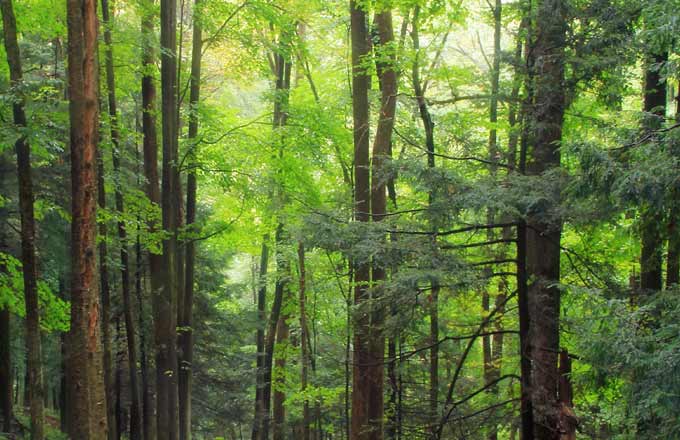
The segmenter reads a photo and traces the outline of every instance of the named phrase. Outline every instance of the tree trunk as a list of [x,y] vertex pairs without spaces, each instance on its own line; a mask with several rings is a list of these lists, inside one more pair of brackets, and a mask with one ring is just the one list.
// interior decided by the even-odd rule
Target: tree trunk
[[71,328],[69,336],[68,361],[68,375],[70,406],[70,434],[73,439],[102,439],[107,437],[106,402],[103,380],[100,335],[99,304],[95,254],[96,228],[96,197],[97,193],[96,160],[98,116],[97,109],[97,17],[95,0],[67,0],[69,97],[72,195],[72,235]]
[[[438,317],[440,284],[434,280],[431,284],[431,290],[429,307],[430,321],[430,342],[429,397],[429,424],[428,431],[433,433],[439,417],[438,409],[439,387],[439,321]],[[413,17],[411,37],[416,54],[412,68],[412,80],[421,119],[424,128],[428,165],[431,169],[435,167],[435,154],[434,125],[427,101],[424,96],[425,92],[421,81],[420,74],[419,49],[420,51],[419,25],[420,7],[416,6]],[[433,196],[431,192],[428,196],[429,205],[433,204]],[[434,224],[434,233],[438,229]],[[432,239],[436,242],[436,236]]]
[[[144,173],[147,181],[146,194],[152,204],[161,205],[160,196],[158,162],[158,147],[156,127],[156,90],[154,74],[156,53],[154,47],[154,25],[155,15],[146,11],[153,9],[153,0],[147,0],[141,22],[142,46],[142,78],[141,82],[142,98],[142,121],[143,141]],[[148,253],[150,285],[154,316],[159,314],[161,301],[160,297],[163,286],[163,256],[155,250]],[[145,417],[144,424],[145,440],[152,440],[157,438],[157,420]],[[154,394],[146,385],[145,390],[150,417],[154,414]],[[153,223],[149,225],[149,233],[158,232],[159,224]],[[142,366],[142,375],[147,371]],[[154,334],[160,329],[154,328]],[[155,396],[155,401],[159,401],[158,396]],[[161,416],[156,410],[156,417]],[[146,356],[142,355],[142,360]]]
[[[185,283],[182,315],[179,324],[181,331],[179,335],[180,360],[179,381],[180,440],[191,440],[191,395],[192,385],[193,339],[193,306],[195,259],[195,241],[190,237],[185,246]],[[197,184],[196,169],[197,165],[196,156],[198,145],[198,107],[200,96],[202,39],[201,16],[199,16],[200,0],[195,0],[193,26],[190,89],[190,97],[189,104],[190,108],[188,133],[189,141],[189,168],[187,179],[186,224],[190,231],[195,222],[196,214],[196,202]]]
[[[534,417],[534,434],[537,438],[546,440],[558,438],[557,401],[559,333],[560,301],[560,291],[556,284],[560,279],[560,252],[561,222],[558,218],[551,221],[540,221],[538,216],[529,214],[526,233],[526,253],[527,274],[530,281],[528,288],[529,312],[531,316],[529,335],[531,341],[532,379],[532,393]],[[537,176],[560,167],[560,145],[565,103],[564,78],[564,53],[566,33],[565,4],[562,0],[543,0],[538,3],[536,23],[536,37],[533,43],[535,100],[532,109],[529,160],[527,167],[528,174]]]
[[161,291],[157,293],[155,329],[156,345],[157,424],[159,440],[177,440],[179,427],[178,422],[178,405],[177,352],[176,348],[177,334],[176,330],[179,286],[178,261],[179,250],[177,232],[179,216],[178,195],[180,190],[178,166],[177,111],[177,80],[176,35],[177,5],[174,0],[161,0],[161,67],[163,158],[162,183],[162,219],[163,229],[167,234],[163,241],[163,262]]
[[138,440],[142,439],[141,410],[137,368],[136,336],[132,308],[130,270],[129,251],[126,227],[123,219],[124,213],[124,205],[122,189],[120,160],[121,151],[120,138],[118,122],[114,67],[113,62],[113,49],[111,33],[112,22],[109,9],[108,0],[101,0],[105,47],[105,63],[107,87],[108,108],[110,120],[110,132],[112,144],[112,160],[113,164],[116,208],[119,218],[117,226],[120,244],[121,284],[129,370],[131,407],[130,420],[130,440]]
[[[40,322],[37,283],[37,264],[35,250],[35,225],[33,201],[34,197],[30,156],[30,146],[24,133],[15,141],[19,190],[19,199],[21,223],[21,257],[23,269],[24,293],[26,313],[25,317],[26,333],[25,340],[27,356],[26,362],[28,374],[31,429],[31,439],[42,440],[44,436],[44,385],[42,376]],[[11,84],[18,92],[23,79],[20,50],[18,45],[16,23],[11,0],[2,0],[0,4],[3,22],[4,43],[9,67]],[[27,124],[23,97],[17,96],[13,105],[14,124],[21,130],[26,128]]]
[[[308,382],[310,359],[309,333],[308,328],[306,310],[306,282],[305,249],[301,241],[298,246],[299,284],[299,300],[301,351],[301,390],[304,396],[308,386]],[[304,398],[302,417],[302,440],[311,440],[311,413],[308,399]]]
[[[274,389],[273,396],[273,427],[272,425],[273,440],[285,440],[286,436],[285,434],[286,430],[285,420],[286,416],[284,404],[285,402],[285,390],[286,382],[285,378],[286,356],[289,334],[289,326],[287,322],[289,317],[287,313],[282,313],[279,318],[277,325],[276,334],[275,367],[274,374],[272,380]],[[289,303],[289,293],[287,288],[284,288],[284,305]]]
[[270,237],[266,234],[263,238],[262,245],[257,293],[258,327],[256,334],[256,344],[257,348],[256,361],[256,388],[255,409],[251,440],[258,440],[262,423],[264,416],[264,403],[262,399],[263,394],[264,382],[265,348],[265,340],[266,310],[266,295],[267,281],[268,259],[268,248],[267,243]]
[[[361,222],[370,222],[371,198],[369,152],[369,130],[370,126],[368,93],[370,88],[370,75],[364,66],[365,58],[371,54],[366,12],[355,0],[350,0],[351,37],[352,55],[352,87],[354,154],[354,182],[355,220]],[[377,427],[371,421],[372,405],[372,396],[378,388],[381,399],[382,395],[382,381],[374,386],[370,365],[377,363],[372,357],[370,342],[370,314],[361,312],[354,318],[354,349],[352,373],[352,394],[350,440],[378,440],[382,438],[382,423],[376,421]],[[368,301],[368,285],[370,281],[370,263],[366,261],[355,262],[354,275],[355,287],[354,296],[356,305],[360,306]],[[382,411],[382,404],[378,410]],[[382,355],[378,361],[382,361]]]
[[[114,359],[112,355],[111,338],[111,305],[110,284],[108,266],[108,247],[106,240],[108,229],[106,222],[102,221],[99,225],[99,236],[102,238],[98,244],[101,309],[102,316],[101,320],[103,353],[103,368],[105,392],[108,402],[115,402],[113,374]],[[104,175],[105,174],[104,161],[100,149],[97,149],[97,169],[98,207],[102,210],[106,210],[106,199]],[[115,405],[107,405],[108,440],[117,440],[117,426],[115,422]]]
[[[643,292],[660,291],[662,287],[662,268],[663,236],[661,226],[663,222],[662,212],[655,206],[645,202],[641,208],[640,221],[641,248],[640,269],[640,286]],[[666,84],[662,78],[660,69],[662,64],[668,60],[668,54],[654,54],[648,62],[645,74],[644,106],[645,116],[645,129],[649,131],[661,128],[664,124],[666,109]]]

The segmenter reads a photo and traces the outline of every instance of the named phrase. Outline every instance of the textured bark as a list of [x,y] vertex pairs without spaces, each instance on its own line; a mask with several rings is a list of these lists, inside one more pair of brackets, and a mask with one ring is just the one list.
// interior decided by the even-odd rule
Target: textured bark
[[[29,144],[25,134],[21,134],[15,143],[19,191],[19,202],[21,222],[21,258],[23,270],[26,333],[25,340],[27,356],[26,366],[29,385],[28,389],[31,426],[31,439],[42,440],[44,436],[44,390],[41,359],[41,347],[40,322],[37,283],[37,263],[35,251],[35,223],[33,203],[34,199]],[[20,90],[23,79],[20,50],[18,45],[16,23],[11,0],[1,0],[0,5],[2,14],[4,43],[9,67],[11,84],[19,94],[13,104],[13,119],[17,129],[25,129],[27,125],[24,103]],[[11,406],[6,411],[11,414]]]
[[[668,238],[668,249],[666,275],[666,284],[667,288],[680,282],[680,226],[678,222],[680,218],[680,189],[676,187],[672,190],[673,194],[669,215]],[[675,122],[680,124],[680,91],[675,98]],[[680,145],[676,144],[671,147],[672,154],[676,156],[680,156]]]
[[68,351],[68,376],[70,407],[70,434],[73,439],[102,439],[107,437],[106,402],[103,382],[97,271],[95,255],[97,182],[96,175],[96,160],[98,116],[97,107],[97,27],[96,0],[67,0],[67,11],[69,72],[68,70],[72,193],[72,237],[71,326]]
[[177,79],[176,36],[177,6],[175,0],[161,0],[161,66],[163,158],[162,181],[162,223],[167,235],[162,244],[163,253],[162,282],[159,292],[154,292],[156,309],[155,314],[157,412],[158,440],[176,440],[178,436],[178,376],[176,343],[177,307],[179,286],[178,281],[178,260],[179,248],[177,240],[177,231],[179,216],[178,195],[179,189],[177,122]]
[[[370,54],[370,45],[366,13],[354,0],[350,0],[351,39],[352,55],[352,86],[354,157],[354,184],[355,220],[361,222],[369,222],[371,197],[369,153],[369,132],[370,126],[368,92],[370,88],[370,75],[364,67],[365,58]],[[363,311],[354,317],[354,347],[352,373],[352,394],[350,440],[378,440],[382,438],[382,426],[371,426],[371,403],[372,379],[369,366],[376,363],[371,354],[370,348],[370,316]],[[368,285],[370,281],[370,262],[356,262],[354,269],[354,297],[355,305],[360,306],[368,300]],[[382,381],[380,387],[380,399],[382,396]],[[377,362],[382,361],[382,352]]]
[[[560,279],[560,252],[561,222],[557,219],[548,222],[539,220],[540,215],[546,215],[544,211],[539,213],[529,213],[526,232],[527,248],[527,273],[530,280],[528,288],[529,312],[531,316],[529,335],[531,341],[532,379],[531,389],[534,415],[534,434],[538,439],[559,439],[557,409],[557,387],[559,378],[557,354],[559,346],[560,289],[555,285]],[[533,43],[535,100],[532,107],[527,172],[532,175],[540,175],[560,166],[560,146],[565,102],[564,79],[564,54],[566,30],[565,7],[564,0],[544,0],[539,2],[536,19],[536,37]]]
[[[180,440],[191,440],[191,417],[192,409],[191,402],[192,380],[193,345],[193,306],[195,259],[195,241],[190,239],[185,244],[185,282],[183,307],[179,322],[180,331],[179,336],[180,359],[179,382]],[[195,0],[193,26],[190,88],[188,136],[190,144],[188,156],[189,160],[189,169],[187,177],[186,226],[190,230],[196,219],[196,197],[197,189],[196,166],[196,156],[198,128],[198,107],[200,96],[202,37],[201,17],[197,14],[200,8],[200,0]]]
[[[640,265],[640,286],[643,292],[662,290],[662,269],[663,235],[662,229],[663,217],[661,210],[645,202],[641,208],[640,219],[641,250]],[[663,127],[666,110],[666,84],[661,77],[660,66],[668,60],[667,54],[657,55],[651,56],[645,74],[644,111],[646,112],[645,129],[650,131]]]
[[[299,284],[299,309],[301,348],[301,389],[304,395],[308,386],[309,378],[309,367],[311,363],[311,357],[309,339],[309,331],[307,322],[306,303],[306,280],[305,249],[303,243],[298,243],[298,250]],[[308,399],[304,399],[302,415],[302,440],[311,440],[311,413]]]
[[260,258],[259,275],[257,293],[258,327],[256,334],[256,344],[257,348],[256,363],[256,387],[255,408],[251,440],[258,440],[260,432],[262,421],[264,417],[264,403],[262,399],[264,384],[265,344],[266,306],[266,299],[267,277],[269,250],[267,244],[270,236],[264,235],[262,243],[262,248]]
[[111,33],[112,22],[109,9],[108,0],[101,0],[103,28],[105,47],[105,64],[108,108],[110,120],[110,133],[112,144],[112,157],[114,176],[115,198],[115,207],[120,218],[117,225],[118,235],[120,243],[121,288],[122,292],[124,318],[127,347],[131,405],[130,410],[130,429],[129,436],[131,440],[140,440],[142,436],[140,396],[137,369],[136,335],[132,307],[129,251],[126,227],[123,217],[125,211],[122,190],[120,156],[121,152],[120,137],[118,121],[114,66],[113,61],[113,47]]

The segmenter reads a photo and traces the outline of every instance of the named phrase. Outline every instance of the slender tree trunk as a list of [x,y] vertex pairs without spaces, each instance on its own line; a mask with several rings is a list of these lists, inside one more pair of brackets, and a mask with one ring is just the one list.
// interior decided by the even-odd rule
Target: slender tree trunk
[[157,424],[159,440],[178,440],[178,394],[176,332],[179,284],[178,261],[179,250],[177,232],[179,216],[178,195],[179,190],[177,120],[177,81],[176,34],[177,6],[175,0],[161,0],[161,64],[163,156],[162,187],[162,223],[167,235],[163,242],[163,275],[161,289],[157,294],[155,328],[156,346]]
[[[287,322],[289,318],[288,313],[282,313],[278,320],[276,332],[276,342],[277,348],[275,351],[275,373],[272,380],[274,388],[273,397],[273,415],[272,436],[273,440],[285,440],[286,436],[286,426],[285,422],[286,414],[284,405],[286,396],[285,391],[286,382],[285,375],[287,356],[287,349],[289,334],[289,326]],[[284,305],[290,302],[288,287],[284,287]]]
[[[195,262],[195,241],[190,238],[185,245],[185,279],[183,312],[179,324],[181,330],[179,334],[180,360],[179,384],[180,422],[180,440],[191,440],[191,395],[192,385],[193,339],[193,318],[192,314],[193,306]],[[187,179],[186,226],[191,230],[196,218],[196,200],[197,186],[196,169],[197,165],[196,156],[198,128],[198,107],[200,96],[202,33],[200,10],[200,0],[195,0],[194,9],[190,90],[190,107],[188,132],[189,142],[189,168]]]
[[[147,181],[146,192],[147,196],[152,203],[157,205],[161,203],[158,166],[158,147],[156,121],[156,90],[154,74],[156,53],[154,49],[154,15],[146,11],[146,9],[153,10],[153,0],[146,0],[145,9],[141,22],[142,46],[142,78],[141,82],[142,96],[142,123],[143,139],[144,173]],[[148,255],[150,287],[154,316],[158,314],[161,308],[161,294],[163,287],[163,255],[155,251],[150,251]],[[144,423],[145,440],[151,440],[157,438],[157,421],[161,414],[156,410],[156,420],[146,417]],[[152,389],[145,388],[148,395],[149,414],[152,415],[159,399],[156,394],[154,403]],[[153,233],[158,231],[160,225],[153,223],[149,225],[149,232]],[[154,334],[160,329],[154,328]],[[141,373],[145,373],[144,366]]]
[[[0,311],[0,413],[3,421],[2,430],[7,433],[11,432],[12,427],[13,413],[13,379],[12,356],[10,341],[11,341],[11,314],[8,307],[3,307]],[[8,191],[6,182],[10,166],[6,152],[0,152],[0,194],[6,196]],[[0,252],[7,253],[8,235],[6,228],[0,228]],[[0,206],[0,224],[5,224],[9,215],[9,212],[6,206]],[[0,273],[6,274],[7,268],[0,264]]]
[[[556,409],[557,405],[558,366],[560,301],[560,291],[556,284],[560,279],[560,254],[561,220],[544,221],[534,216],[528,216],[526,234],[527,252],[526,256],[527,274],[530,280],[528,288],[529,312],[532,318],[529,333],[532,349],[532,391],[534,418],[534,434],[537,438],[546,440],[559,438]],[[564,54],[566,31],[565,4],[563,0],[543,0],[538,2],[536,21],[536,37],[533,43],[535,98],[531,116],[531,132],[529,158],[526,169],[530,175],[538,175],[560,167],[560,145],[565,103],[564,76]]]
[[[429,397],[429,406],[430,418],[428,430],[432,434],[439,417],[438,401],[439,397],[439,321],[438,317],[440,284],[436,281],[432,281],[429,308],[430,320],[430,342]],[[420,77],[420,65],[418,53],[420,49],[419,26],[420,6],[415,7],[413,19],[411,36],[416,54],[412,68],[412,80],[421,119],[425,133],[428,165],[431,169],[435,167],[435,154],[434,125]],[[429,193],[428,198],[429,204],[433,204],[433,194]],[[438,228],[433,225],[435,234]],[[432,239],[436,242],[436,236]]]
[[[662,287],[662,268],[663,236],[661,226],[663,222],[662,213],[654,206],[646,203],[641,207],[640,222],[641,248],[640,269],[640,286],[643,292],[660,291]],[[666,84],[662,78],[660,68],[668,59],[668,54],[656,54],[649,58],[645,74],[644,109],[646,113],[645,129],[651,131],[663,127],[666,110]]]
[[69,338],[68,361],[69,369],[70,425],[71,437],[78,439],[102,439],[107,436],[106,401],[103,382],[100,331],[99,304],[95,254],[96,224],[96,197],[97,193],[96,160],[98,116],[97,107],[97,17],[95,0],[67,0],[69,79],[69,96],[72,196],[72,237],[71,328]]
[[269,250],[267,244],[270,236],[266,235],[263,238],[260,259],[259,277],[257,291],[258,327],[256,334],[256,344],[257,348],[256,361],[257,370],[256,373],[256,387],[255,410],[251,440],[258,440],[262,423],[264,416],[264,403],[262,398],[264,385],[265,345],[266,305],[266,299],[267,277]]
[[[29,144],[25,134],[21,134],[15,143],[19,190],[19,199],[21,223],[21,257],[23,269],[24,295],[26,313],[25,317],[26,333],[25,340],[27,356],[27,366],[29,385],[29,396],[31,427],[31,439],[42,440],[44,436],[44,387],[42,374],[40,322],[37,286],[37,264],[35,250],[35,224],[33,202],[34,198]],[[23,77],[20,52],[17,39],[16,21],[11,0],[2,0],[0,4],[3,22],[4,43],[9,67],[11,84],[19,92]],[[23,98],[19,95],[13,104],[14,124],[20,129],[25,129],[27,125]]]
[[111,34],[112,21],[110,15],[108,0],[101,0],[105,48],[105,64],[107,87],[108,108],[110,120],[110,132],[112,144],[112,158],[114,175],[115,197],[115,204],[119,217],[117,228],[120,245],[121,283],[129,369],[131,407],[130,422],[130,440],[138,440],[142,439],[141,410],[137,368],[136,338],[132,307],[129,252],[126,227],[123,219],[124,213],[124,205],[122,189],[120,160],[121,151],[115,84],[115,77],[113,61],[113,46]]
[[[299,300],[301,351],[301,390],[304,396],[307,390],[309,378],[310,355],[309,336],[306,309],[306,276],[305,253],[304,243],[300,242],[298,246],[299,284]],[[311,413],[308,399],[304,398],[302,417],[302,440],[311,440]]]
[[[355,220],[361,222],[369,222],[371,210],[370,166],[369,162],[370,128],[368,92],[370,88],[370,76],[365,67],[365,59],[370,53],[370,45],[366,12],[355,0],[350,0],[351,37],[352,55],[352,88],[354,151],[354,184]],[[352,394],[350,440],[379,440],[382,436],[382,427],[380,421],[376,427],[371,421],[371,409],[372,395],[375,391],[370,365],[375,364],[376,360],[372,358],[370,343],[370,321],[369,314],[362,311],[354,318],[354,349],[352,373]],[[362,306],[368,301],[370,277],[370,261],[356,261],[354,269],[354,293],[355,305]],[[378,389],[382,398],[382,381]],[[382,353],[378,362],[382,362]],[[378,410],[382,411],[382,404]]]
[[[279,278],[276,283],[273,302],[269,320],[264,349],[263,381],[262,400],[262,425],[259,434],[258,440],[269,440],[270,411],[272,380],[272,369],[276,336],[276,331],[281,311],[284,293],[285,285]],[[277,231],[277,244],[281,242],[281,236],[283,227],[280,224]]]
[[[112,355],[111,336],[111,306],[110,283],[108,265],[108,247],[106,240],[108,229],[106,222],[102,221],[99,225],[99,236],[102,238],[98,244],[101,309],[102,318],[101,318],[103,353],[103,366],[105,393],[108,402],[115,402],[113,374],[114,359]],[[101,149],[97,149],[97,169],[98,207],[102,210],[106,210],[106,204],[104,160],[101,153]],[[109,440],[117,440],[117,426],[115,422],[115,405],[107,405],[107,412],[108,436]]]
[[[489,105],[489,120],[491,127],[489,131],[488,152],[490,162],[497,162],[501,156],[498,146],[498,132],[496,127],[498,120],[498,106],[501,50],[502,14],[502,5],[501,0],[496,0],[493,8],[494,24],[494,50],[491,77],[491,93]],[[492,336],[488,335],[483,338],[484,351],[485,385],[492,383],[500,377],[500,363],[502,351],[502,333],[498,332]],[[490,440],[497,440],[498,434],[497,424],[492,421],[487,437]],[[496,300],[496,307],[504,305],[505,299],[502,290],[504,286],[501,281]],[[490,293],[485,291],[483,301],[484,308],[488,313],[490,306]],[[489,225],[494,223],[496,216],[493,210],[489,209],[487,216]],[[498,309],[499,315],[494,326],[495,331],[501,329],[502,311]],[[487,239],[491,241],[495,239],[493,229],[487,229]],[[497,167],[490,164],[489,171],[492,176],[497,175]],[[494,397],[498,397],[498,386],[492,386],[490,391]],[[496,257],[500,260],[505,259],[504,250]]]
[[[668,239],[668,246],[666,287],[668,288],[680,282],[680,226],[678,222],[680,218],[680,192],[676,188],[673,193],[674,195],[669,214]],[[680,124],[680,91],[678,91],[675,100],[675,122]],[[680,156],[680,146],[676,142],[672,147],[672,154],[677,157]]]

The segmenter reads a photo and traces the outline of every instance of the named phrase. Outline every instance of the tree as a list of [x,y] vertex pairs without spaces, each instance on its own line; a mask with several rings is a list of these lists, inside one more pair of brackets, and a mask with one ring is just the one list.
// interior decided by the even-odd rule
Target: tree
[[[31,439],[42,440],[44,436],[44,390],[43,386],[39,303],[38,305],[37,265],[35,249],[35,237],[34,196],[29,143],[25,133],[21,133],[15,143],[19,189],[19,196],[21,219],[21,246],[26,314],[26,341],[28,380],[31,385],[29,389],[29,399],[31,419]],[[19,130],[26,129],[27,122],[21,90],[23,75],[20,50],[17,39],[16,21],[11,0],[3,0],[0,5],[3,21],[4,42],[9,66],[11,83],[17,94],[13,107],[14,122]],[[12,419],[8,408],[7,421]]]
[[97,20],[95,0],[69,0],[67,4],[68,46],[69,71],[68,75],[71,155],[72,201],[72,236],[71,325],[68,354],[68,380],[70,403],[70,435],[75,438],[102,439],[107,436],[106,405],[103,381],[100,336],[98,287],[96,281],[95,239],[96,235],[96,159],[98,118],[97,105]]
[[[560,289],[556,284],[560,279],[560,254],[561,222],[559,218],[550,218],[545,206],[542,212],[530,212],[527,220],[526,239],[526,261],[529,280],[528,291],[528,301],[531,318],[529,331],[532,365],[531,388],[534,417],[534,436],[539,439],[559,439],[557,406],[558,371],[560,300]],[[554,172],[560,168],[560,146],[565,107],[564,75],[566,27],[566,6],[562,0],[544,0],[537,3],[535,31],[535,40],[531,43],[534,90],[534,100],[529,117],[530,131],[527,171],[529,175],[552,179],[559,178]],[[548,180],[545,184],[555,186],[554,195],[558,190],[558,182]]]

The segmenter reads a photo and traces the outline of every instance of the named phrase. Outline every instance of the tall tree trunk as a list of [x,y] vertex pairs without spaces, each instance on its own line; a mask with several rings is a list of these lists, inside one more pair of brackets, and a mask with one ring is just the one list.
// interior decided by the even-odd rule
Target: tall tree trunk
[[[179,324],[181,331],[179,335],[180,359],[179,385],[180,423],[180,440],[191,440],[191,395],[192,385],[193,339],[193,321],[192,317],[194,286],[195,260],[195,241],[190,238],[185,244],[185,271],[184,304]],[[190,229],[195,222],[196,216],[197,179],[196,174],[197,163],[196,158],[198,143],[198,107],[200,96],[202,37],[202,31],[200,11],[200,0],[195,0],[194,8],[191,69],[189,106],[190,106],[188,133],[189,141],[189,170],[187,176],[186,227]]]
[[[13,411],[13,375],[11,345],[11,314],[8,307],[6,306],[0,309],[0,410],[3,421],[2,432],[11,432],[12,422],[14,416]],[[7,184],[7,180],[10,166],[6,152],[0,152],[0,195],[6,196],[8,191]],[[0,253],[7,253],[8,237],[8,233],[7,228],[0,228]],[[5,224],[9,216],[9,211],[6,206],[0,206],[0,224]],[[0,273],[6,274],[7,268],[0,264]]]
[[[41,346],[40,323],[37,283],[37,264],[35,250],[35,237],[34,200],[29,143],[25,134],[21,134],[15,143],[19,190],[19,199],[21,223],[21,256],[23,271],[25,311],[27,366],[29,385],[29,396],[31,427],[31,439],[42,440],[44,436],[44,389],[41,360]],[[19,92],[23,77],[20,52],[17,39],[16,21],[11,0],[2,0],[0,4],[3,22],[4,43],[10,72],[11,85]],[[25,129],[27,125],[23,97],[17,96],[13,104],[13,113],[14,123],[18,129]]]
[[176,34],[177,6],[175,0],[161,0],[161,64],[163,165],[162,176],[162,219],[163,229],[167,234],[163,241],[163,274],[161,291],[157,293],[155,329],[156,344],[157,424],[159,440],[176,440],[178,436],[178,405],[177,352],[176,348],[177,334],[177,314],[179,285],[178,262],[179,249],[177,235],[179,215],[178,196],[179,190],[177,120],[177,81]]
[[[275,373],[272,380],[274,389],[272,403],[273,401],[273,413],[272,436],[273,440],[285,440],[286,436],[286,429],[285,420],[286,416],[284,404],[286,395],[285,390],[286,382],[285,377],[285,373],[287,357],[286,353],[289,335],[288,313],[282,313],[279,317],[276,332],[276,344],[278,348],[275,351]],[[286,285],[284,289],[284,306],[290,302],[290,293]]]
[[[258,440],[269,440],[270,411],[272,380],[272,369],[277,326],[281,312],[283,299],[284,295],[285,283],[277,276],[273,302],[271,312],[269,318],[264,350],[263,381],[262,398],[262,424],[259,433]],[[277,244],[283,242],[281,237],[283,226],[279,224],[276,234],[276,240]],[[280,270],[277,266],[277,271]]]
[[[668,242],[667,269],[666,267],[666,287],[668,288],[680,282],[680,225],[677,224],[680,219],[680,191],[676,187],[673,191],[673,200],[669,211]],[[675,100],[675,122],[680,124],[680,91],[678,91]],[[680,156],[680,145],[676,142],[672,147],[671,151],[676,157]]]
[[71,438],[103,439],[107,437],[106,401],[103,380],[100,335],[99,304],[95,254],[96,228],[96,198],[97,194],[96,159],[98,118],[97,75],[97,27],[96,0],[67,0],[67,11],[69,72],[68,70],[71,160],[72,198],[72,237],[71,328],[69,336],[68,363],[69,367],[70,429]]
[[[350,0],[351,39],[352,53],[352,89],[354,152],[354,187],[355,220],[361,222],[369,222],[371,210],[370,166],[369,162],[370,128],[368,92],[370,88],[370,75],[365,66],[365,59],[371,54],[366,12],[355,0]],[[379,440],[382,436],[382,424],[377,420],[378,426],[373,426],[371,419],[371,400],[376,387],[372,387],[373,381],[370,366],[376,363],[372,356],[370,344],[370,314],[361,312],[354,318],[354,349],[352,373],[352,394],[350,440]],[[368,301],[370,277],[370,263],[366,261],[356,261],[354,269],[354,301],[357,306],[363,306]],[[382,381],[377,388],[382,397]],[[382,353],[378,362],[382,362]]]
[[[438,317],[440,284],[436,281],[432,281],[429,308],[430,320],[430,345],[429,394],[429,432],[433,432],[439,417],[438,411],[439,385],[439,321]],[[420,62],[419,52],[420,48],[419,27],[420,7],[416,6],[413,17],[411,37],[416,54],[412,68],[412,80],[421,119],[424,128],[427,153],[428,167],[432,169],[435,165],[434,123],[428,105],[420,76]],[[433,194],[429,193],[428,198],[429,205],[433,204]],[[433,225],[435,234],[437,229],[436,225]],[[436,236],[432,239],[436,242]]]
[[129,370],[131,407],[130,422],[130,440],[138,440],[142,439],[141,410],[137,368],[136,335],[132,308],[130,270],[129,251],[126,227],[123,219],[124,213],[124,205],[122,189],[122,179],[120,162],[121,148],[118,121],[113,58],[113,47],[111,33],[112,21],[110,15],[108,0],[101,0],[105,48],[105,64],[107,87],[108,108],[110,120],[110,132],[112,144],[112,157],[114,176],[115,198],[115,205],[119,218],[117,226],[120,243],[121,284]]
[[[502,16],[502,5],[501,0],[496,0],[492,10],[494,19],[494,46],[493,61],[490,80],[491,86],[491,92],[489,106],[489,119],[490,125],[488,147],[488,159],[491,163],[499,161],[501,155],[498,146],[498,132],[496,127],[498,119],[499,83],[500,75]],[[500,376],[500,363],[502,351],[502,333],[498,332],[492,336],[488,335],[483,337],[484,353],[485,385],[496,382]],[[498,434],[497,424],[492,420],[487,439],[492,440],[497,440]],[[499,291],[496,298],[496,306],[502,307],[505,301],[503,291],[504,287],[502,281],[499,285]],[[488,312],[490,307],[490,292],[485,291],[483,300],[485,312]],[[499,316],[495,321],[494,330],[501,330],[502,310],[498,310]],[[489,209],[487,216],[489,225],[494,223],[496,216],[493,210]],[[487,241],[495,240],[493,229],[487,229]],[[491,175],[495,177],[497,173],[496,165],[490,165],[489,170]],[[498,387],[494,386],[489,390],[496,398],[498,394]],[[496,259],[502,260],[506,257],[502,249]]]
[[260,258],[259,275],[257,293],[258,327],[256,334],[256,345],[257,349],[256,360],[256,388],[255,409],[251,440],[258,440],[262,423],[264,416],[264,403],[262,397],[264,385],[265,345],[266,305],[266,299],[267,277],[269,251],[267,243],[269,239],[269,235],[264,235],[262,243],[262,248]]
[[[146,0],[141,22],[142,46],[142,77],[141,81],[142,99],[142,117],[144,172],[147,181],[146,192],[148,198],[154,205],[161,205],[160,194],[158,164],[158,147],[156,121],[156,87],[153,72],[155,68],[156,56],[153,40],[155,36],[154,29],[154,15],[146,10],[153,10],[153,0]],[[149,273],[152,303],[155,316],[161,310],[161,292],[163,288],[163,255],[151,250],[148,254]],[[144,432],[146,440],[152,440],[157,438],[157,420],[160,415],[154,408],[158,406],[159,396],[155,396],[155,405],[153,399],[148,400],[150,415],[156,413],[157,419],[145,418]],[[160,225],[151,222],[148,229],[152,233],[158,231]],[[150,389],[146,389],[149,398],[154,398],[153,393]],[[160,329],[154,328],[154,335]],[[143,375],[146,370],[142,368]]]
[[[663,217],[661,211],[656,206],[652,206],[648,203],[644,203],[641,209],[640,220],[641,249],[640,266],[640,286],[643,292],[657,291],[662,289],[662,268],[663,236],[662,231]],[[668,59],[668,54],[654,54],[648,61],[645,74],[644,109],[646,113],[645,120],[645,129],[650,131],[663,127],[666,110],[666,85],[661,75],[661,67]]]
[[[305,254],[304,244],[301,241],[298,245],[299,286],[299,300],[301,351],[301,390],[304,396],[307,390],[309,379],[309,368],[311,361],[311,357],[309,339],[309,333],[307,321],[306,306],[306,277]],[[302,416],[302,440],[311,440],[311,413],[308,399],[304,397]]]
[[[547,222],[531,214],[527,220],[526,239],[527,249],[526,259],[528,276],[531,281],[528,286],[529,311],[531,318],[529,333],[532,349],[532,391],[534,418],[534,434],[538,439],[559,439],[557,413],[557,386],[559,377],[557,355],[559,348],[560,291],[556,284],[560,279],[560,252],[561,222],[558,218]],[[535,99],[531,115],[531,136],[529,144],[527,170],[529,174],[538,176],[560,167],[560,146],[565,106],[564,75],[564,53],[566,33],[566,7],[563,0],[543,0],[538,2],[536,21],[536,37],[533,43]]]

